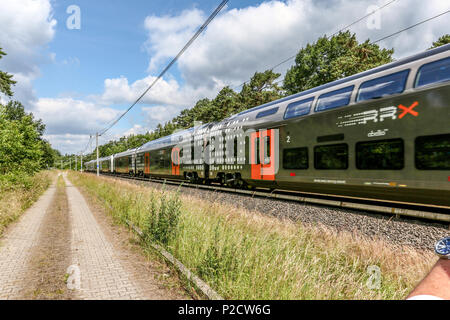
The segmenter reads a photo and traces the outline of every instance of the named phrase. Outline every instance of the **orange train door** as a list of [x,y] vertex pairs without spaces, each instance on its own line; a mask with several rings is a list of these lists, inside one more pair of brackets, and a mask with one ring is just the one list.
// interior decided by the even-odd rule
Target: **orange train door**
[[172,162],[172,175],[180,175],[180,149],[178,148],[174,148],[173,147],[171,156]]
[[150,160],[149,153],[145,153],[145,158],[144,162],[145,160],[144,169],[144,174],[150,174]]
[[250,144],[251,154],[250,158],[251,168],[251,178],[255,180],[275,180],[276,167],[275,156],[275,144],[276,140],[275,129],[271,129],[258,132],[251,133],[250,140]]

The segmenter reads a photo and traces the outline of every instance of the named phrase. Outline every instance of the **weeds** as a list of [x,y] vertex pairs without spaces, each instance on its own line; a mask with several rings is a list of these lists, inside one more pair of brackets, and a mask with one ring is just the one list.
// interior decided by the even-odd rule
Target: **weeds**
[[[85,175],[71,174],[73,182],[83,187],[89,192],[105,201],[118,221],[128,219],[144,231],[146,241],[158,241],[179,260],[208,283],[222,296],[229,299],[403,299],[427,272],[435,260],[431,253],[419,251],[406,247],[395,247],[381,240],[369,240],[352,233],[337,233],[320,225],[312,227],[221,204],[213,203],[197,198],[181,195],[176,192],[162,191],[125,182]],[[372,264],[381,268],[381,288],[374,290],[369,289],[366,284],[370,276],[367,270]]]
[[29,207],[36,201],[49,186],[53,178],[54,172],[44,171],[33,176],[23,175],[0,175],[0,236],[6,227],[13,222]]

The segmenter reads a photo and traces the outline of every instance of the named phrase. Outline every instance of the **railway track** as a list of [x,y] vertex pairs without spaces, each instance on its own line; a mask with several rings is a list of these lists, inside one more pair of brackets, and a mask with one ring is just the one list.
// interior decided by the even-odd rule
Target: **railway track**
[[161,179],[137,177],[125,175],[118,175],[101,173],[104,175],[129,180],[152,182],[198,189],[217,191],[228,193],[239,194],[253,197],[274,199],[292,201],[300,203],[325,206],[369,212],[398,217],[407,217],[432,221],[436,221],[443,224],[450,224],[450,207],[437,206],[419,205],[411,203],[386,201],[369,199],[312,193],[281,190],[277,189],[273,190],[262,188],[251,190],[236,189],[213,184],[209,185],[195,184],[185,181],[166,179]]

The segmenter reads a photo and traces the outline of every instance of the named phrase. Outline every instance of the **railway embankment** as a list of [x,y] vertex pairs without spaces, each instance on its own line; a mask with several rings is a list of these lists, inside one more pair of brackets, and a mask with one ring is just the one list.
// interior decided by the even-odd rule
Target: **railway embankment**
[[156,243],[162,246],[226,299],[403,299],[428,271],[436,259],[431,252],[408,246],[398,245],[379,239],[370,239],[360,236],[357,232],[337,231],[322,224],[312,225],[268,215],[249,208],[241,208],[211,199],[204,199],[170,190],[158,189],[103,177],[71,173],[71,180],[93,196],[98,198],[115,220],[124,224],[129,220],[144,233],[143,246],[150,248],[149,243]]

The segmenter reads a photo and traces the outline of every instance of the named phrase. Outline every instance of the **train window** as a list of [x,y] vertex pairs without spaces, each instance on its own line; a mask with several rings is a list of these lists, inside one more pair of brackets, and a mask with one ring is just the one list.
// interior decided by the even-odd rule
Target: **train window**
[[390,140],[371,141],[363,142],[358,142],[356,145],[356,165],[358,169],[365,170],[401,170],[404,166],[404,143],[402,139],[394,139]]
[[420,170],[450,170],[450,134],[442,134],[444,135],[425,136],[416,138],[415,143],[415,160],[416,168]]
[[357,101],[363,101],[365,100],[381,98],[385,96],[403,92],[405,87],[406,81],[410,70],[409,69],[367,81],[361,84],[358,94]]
[[335,144],[337,145],[316,146],[314,149],[314,163],[315,169],[324,170],[328,170],[332,169],[339,170],[348,169],[348,144]]
[[276,114],[279,108],[277,107],[275,108],[274,108],[267,110],[259,112],[256,116],[256,119],[264,117],[275,114],[275,112]]
[[259,137],[255,139],[255,153],[256,151],[255,158],[255,163],[253,164],[260,164],[260,139]]
[[450,57],[443,59],[426,64],[420,67],[417,75],[415,87],[419,87],[434,83],[447,81],[450,80]]
[[264,154],[264,164],[270,164],[271,151],[270,144],[270,136],[265,136],[264,139],[264,149],[265,147]]
[[288,119],[298,117],[309,114],[312,104],[314,100],[314,97],[311,98],[294,102],[288,105],[285,112],[284,119]]
[[306,147],[302,147],[300,148],[284,149],[283,154],[283,168],[286,169],[296,169],[301,170],[308,169],[308,148]]
[[336,108],[344,106],[349,104],[350,100],[351,94],[354,88],[353,84],[352,86],[347,87],[330,92],[321,95],[318,100],[316,111],[322,111]]

